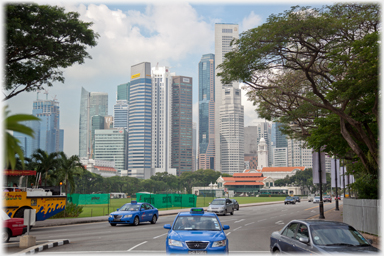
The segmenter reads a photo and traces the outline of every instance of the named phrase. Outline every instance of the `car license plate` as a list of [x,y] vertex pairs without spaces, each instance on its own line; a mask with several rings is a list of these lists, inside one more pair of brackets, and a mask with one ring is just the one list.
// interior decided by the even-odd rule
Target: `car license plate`
[[187,253],[192,254],[206,254],[206,251],[190,251]]

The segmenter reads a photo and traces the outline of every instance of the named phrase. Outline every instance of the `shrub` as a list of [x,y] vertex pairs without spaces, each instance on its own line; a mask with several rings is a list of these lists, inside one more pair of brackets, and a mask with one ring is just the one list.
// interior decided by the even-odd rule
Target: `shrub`
[[68,202],[67,201],[65,210],[51,217],[52,218],[56,218],[73,217],[78,217],[83,211],[83,206],[79,206],[71,202]]

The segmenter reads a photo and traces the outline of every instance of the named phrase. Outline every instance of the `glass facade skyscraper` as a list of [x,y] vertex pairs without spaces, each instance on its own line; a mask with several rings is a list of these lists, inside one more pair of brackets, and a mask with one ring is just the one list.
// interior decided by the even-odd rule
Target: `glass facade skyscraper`
[[122,100],[126,100],[128,103],[129,105],[130,89],[130,82],[127,82],[129,83],[118,85],[117,88],[117,98],[116,96],[117,101]]
[[82,88],[81,96],[80,109],[79,132],[79,158],[90,158],[93,149],[92,142],[94,139],[92,136],[92,117],[98,115],[104,117],[108,115],[108,94],[100,92],[89,92]]
[[199,158],[199,169],[215,169],[215,121],[215,54],[204,54],[199,63]]
[[151,64],[147,62],[142,62],[131,67],[130,98],[129,108],[128,131],[128,169],[135,169],[142,174],[138,177],[143,178],[151,177],[145,172],[150,172],[152,156],[152,89],[151,68]]
[[47,152],[49,154],[54,152],[58,152],[63,151],[64,131],[60,127],[60,114],[59,103],[55,100],[42,100],[38,99],[33,102],[33,107],[32,114],[40,119],[40,121],[30,121],[22,122],[22,124],[26,125],[34,130],[34,138],[25,135],[17,132],[13,132],[15,137],[20,140],[25,156],[29,157],[33,154],[36,149],[40,149]]
[[128,122],[129,108],[128,101],[126,100],[117,100],[116,104],[114,106],[114,122],[113,127],[116,128],[123,128],[128,129]]
[[173,76],[172,93],[172,168],[177,169],[177,175],[181,175],[182,172],[187,171],[192,171],[192,147],[193,149],[192,140],[193,135],[192,132],[193,127],[192,120],[192,78],[183,76]]

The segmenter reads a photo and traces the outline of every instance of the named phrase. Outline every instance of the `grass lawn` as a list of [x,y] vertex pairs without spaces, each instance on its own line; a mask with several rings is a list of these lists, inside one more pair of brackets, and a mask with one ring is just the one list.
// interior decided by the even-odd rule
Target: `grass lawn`
[[[101,216],[105,216],[119,208],[126,203],[132,202],[130,198],[123,198],[121,199],[111,199],[109,206],[106,204],[95,205],[97,204],[89,205],[83,205],[83,211],[79,217],[88,217]],[[233,197],[238,201],[240,205],[242,204],[257,203],[262,202],[283,201],[286,197]],[[214,197],[198,197],[197,200],[196,207],[207,207]],[[181,209],[179,207],[173,207],[171,208],[160,208],[159,210]]]

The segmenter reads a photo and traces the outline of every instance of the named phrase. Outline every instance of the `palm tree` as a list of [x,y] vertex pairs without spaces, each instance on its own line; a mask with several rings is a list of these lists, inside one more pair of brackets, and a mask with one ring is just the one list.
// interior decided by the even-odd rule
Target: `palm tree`
[[32,156],[32,157],[35,161],[37,165],[37,171],[42,173],[42,176],[44,176],[44,181],[45,187],[47,184],[48,176],[50,170],[54,170],[58,167],[59,163],[59,161],[57,157],[59,154],[58,152],[54,152],[49,154],[45,151],[41,149],[37,149],[33,155]]
[[82,172],[82,170],[85,170],[84,166],[80,163],[80,158],[76,155],[72,155],[71,157],[67,158],[66,154],[64,152],[60,152],[59,155],[60,155],[59,162],[59,167],[57,171],[58,180],[63,182],[65,186],[65,192],[67,195],[68,185],[69,183],[71,188],[71,192],[72,194],[75,188],[75,176],[80,176]]
[[5,121],[4,119],[5,129],[5,160],[5,167],[10,166],[13,171],[16,166],[16,155],[18,155],[21,161],[22,166],[24,166],[24,153],[22,149],[19,145],[20,141],[13,136],[10,132],[19,132],[30,136],[33,138],[34,131],[31,128],[19,123],[25,121],[39,121],[40,119],[32,115],[23,114],[19,114],[8,116],[10,112],[7,108],[9,106],[5,106],[4,111]]

